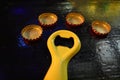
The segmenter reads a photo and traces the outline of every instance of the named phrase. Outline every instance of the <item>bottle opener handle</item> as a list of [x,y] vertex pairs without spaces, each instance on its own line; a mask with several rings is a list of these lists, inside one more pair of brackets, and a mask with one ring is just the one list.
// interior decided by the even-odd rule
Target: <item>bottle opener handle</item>
[[[68,63],[73,56],[79,51],[81,47],[81,43],[79,39],[76,34],[70,31],[66,30],[60,30],[55,32],[48,38],[47,45],[49,50],[51,54],[52,60],[52,62],[48,71],[44,79],[45,80],[67,80],[67,69]],[[57,36],[60,36],[62,38],[70,38],[72,37],[74,41],[74,44],[72,48],[66,47],[67,46],[63,46],[59,45],[61,46],[56,46],[54,43],[54,41]]]

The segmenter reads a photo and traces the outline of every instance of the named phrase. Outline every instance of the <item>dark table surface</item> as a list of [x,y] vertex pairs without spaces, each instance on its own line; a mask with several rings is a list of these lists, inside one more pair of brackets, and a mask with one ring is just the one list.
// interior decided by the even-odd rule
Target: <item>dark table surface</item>
[[[5,79],[12,80],[43,80],[44,77],[50,65],[51,61],[51,57],[46,44],[48,37],[54,32],[58,30],[65,29],[72,31],[77,34],[81,41],[82,45],[81,49],[78,53],[78,54],[73,57],[68,66],[68,76],[69,80],[120,80],[120,1],[118,0],[85,0],[87,1],[81,0],[42,0],[26,1],[28,0],[20,1],[14,1],[10,0],[12,1],[3,1],[3,3],[1,3],[1,16],[0,37],[1,35],[0,42],[0,59],[1,63],[0,68],[0,80],[7,80]],[[25,43],[22,38],[20,33],[22,28],[29,24],[39,24],[38,21],[38,17],[41,13],[45,13],[43,12],[51,12],[56,13],[59,19],[55,27],[51,29],[48,29],[44,30],[42,37],[36,45],[32,46],[25,44]],[[92,21],[94,21],[95,20],[102,20],[106,21],[111,25],[112,29],[111,31],[106,38],[101,39],[93,37],[90,33],[90,26]],[[78,12],[82,14],[85,18],[85,21],[83,25],[79,27],[72,29],[68,29],[65,24],[65,17],[68,12]],[[65,44],[69,45],[66,41]]]

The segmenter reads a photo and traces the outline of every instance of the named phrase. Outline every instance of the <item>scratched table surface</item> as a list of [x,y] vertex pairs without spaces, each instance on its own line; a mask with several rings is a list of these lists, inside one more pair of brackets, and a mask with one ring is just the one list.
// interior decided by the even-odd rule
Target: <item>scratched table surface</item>
[[[20,1],[14,1],[10,0],[12,1],[3,1],[1,4],[1,16],[0,37],[0,59],[1,63],[0,68],[0,80],[43,80],[44,77],[50,65],[51,61],[51,57],[48,49],[46,43],[49,36],[55,31],[63,29],[73,31],[80,38],[82,47],[80,51],[73,57],[69,63],[68,68],[68,79],[71,80],[120,80],[120,1],[118,0],[85,0],[87,1],[81,0],[40,0],[26,1],[28,0]],[[57,23],[55,27],[51,29],[45,29],[41,38],[37,44],[31,46],[24,43],[23,38],[22,38],[20,33],[22,28],[29,24],[38,24],[39,26],[38,17],[39,15],[45,12],[51,12],[55,13],[58,17],[58,19]],[[91,22],[95,20],[103,20],[108,22],[111,26],[111,31],[106,38],[99,39],[92,36],[90,30]],[[79,27],[72,29],[66,27],[65,22],[65,17],[68,12],[78,12],[82,14],[85,18],[85,21],[83,25]],[[63,40],[63,41],[58,40],[58,42],[62,42],[63,44],[64,45],[68,46],[72,43],[67,42]]]

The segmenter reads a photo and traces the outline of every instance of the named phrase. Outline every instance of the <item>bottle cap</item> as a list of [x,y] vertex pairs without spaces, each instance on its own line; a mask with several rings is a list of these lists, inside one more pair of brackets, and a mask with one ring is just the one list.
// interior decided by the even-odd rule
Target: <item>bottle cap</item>
[[96,20],[97,21],[93,21],[92,24],[92,32],[97,36],[105,36],[111,31],[111,27],[108,23],[104,21],[100,21]]
[[79,26],[84,23],[85,20],[83,16],[79,13],[71,12],[72,13],[68,13],[66,17],[66,21],[67,25],[74,27]]
[[32,25],[28,25],[23,28],[21,32],[22,37],[26,40],[30,41],[34,41],[40,38],[42,34],[43,30],[42,30],[41,26],[33,24]]
[[52,26],[57,22],[58,18],[56,14],[52,13],[41,13],[43,14],[39,15],[38,20],[40,24],[43,28],[47,27],[51,27]]

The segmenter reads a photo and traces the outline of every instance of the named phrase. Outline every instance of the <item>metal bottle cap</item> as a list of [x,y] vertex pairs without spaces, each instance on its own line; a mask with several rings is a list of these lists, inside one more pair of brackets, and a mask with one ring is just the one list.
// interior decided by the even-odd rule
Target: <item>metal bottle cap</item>
[[66,22],[69,26],[73,26],[74,27],[79,26],[83,23],[84,23],[85,20],[83,16],[79,13],[71,12],[72,13],[68,13],[66,17]]
[[52,26],[57,22],[58,18],[56,14],[52,13],[41,13],[43,14],[39,15],[38,20],[41,26],[48,27]]
[[41,26],[33,24],[32,25],[28,25],[23,28],[21,32],[22,37],[27,40],[31,41],[36,40],[41,37],[43,31],[41,27]]
[[111,30],[111,26],[106,22],[105,21],[101,21],[95,20],[97,21],[93,21],[92,24],[92,29],[93,33],[94,33],[98,36],[104,36],[108,34]]

